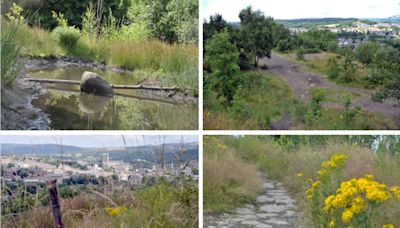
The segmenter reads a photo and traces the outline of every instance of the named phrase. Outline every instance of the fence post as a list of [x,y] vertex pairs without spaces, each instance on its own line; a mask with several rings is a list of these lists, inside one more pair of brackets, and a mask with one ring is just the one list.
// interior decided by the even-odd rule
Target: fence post
[[60,205],[58,196],[57,185],[56,186],[57,181],[56,179],[54,180],[47,181],[47,184],[49,193],[49,197],[52,209],[52,211],[56,227],[57,228],[64,228],[64,226],[62,222],[62,215],[60,209]]

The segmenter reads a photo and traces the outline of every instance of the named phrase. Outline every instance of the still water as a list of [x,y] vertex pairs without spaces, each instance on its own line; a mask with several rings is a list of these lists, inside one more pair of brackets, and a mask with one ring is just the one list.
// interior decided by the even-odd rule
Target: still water
[[[96,96],[82,93],[79,92],[79,86],[46,84],[48,92],[32,102],[33,105],[41,109],[48,114],[51,121],[50,128],[55,129],[96,130],[193,130],[198,128],[198,113],[196,105],[180,104],[156,97],[137,90],[114,90],[118,95],[111,97]],[[50,68],[28,72],[29,77],[36,78],[80,80],[83,72],[88,71],[96,72],[102,76],[111,84],[119,84],[123,85],[136,84],[140,81],[141,77],[137,76],[131,72],[121,74],[110,71],[103,71],[96,68],[77,66],[65,66],[67,67]]]

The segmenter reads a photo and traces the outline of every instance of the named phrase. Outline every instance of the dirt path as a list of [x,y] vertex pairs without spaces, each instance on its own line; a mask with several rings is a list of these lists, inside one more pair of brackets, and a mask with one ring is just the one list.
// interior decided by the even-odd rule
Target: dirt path
[[275,181],[271,181],[264,178],[262,194],[257,197],[255,204],[248,204],[243,207],[237,209],[231,214],[224,214],[220,216],[205,216],[204,221],[204,227],[208,228],[225,227],[234,228],[245,227],[268,228],[280,228],[303,227],[297,223],[299,216],[296,210],[295,200],[291,198],[281,183]]
[[[399,122],[400,114],[400,107],[394,107],[395,103],[393,100],[386,100],[381,103],[372,101],[371,97],[374,91],[340,85],[330,82],[325,76],[309,72],[308,72],[300,65],[283,57],[273,53],[271,59],[264,58],[260,60],[260,65],[266,64],[268,67],[267,71],[278,75],[286,81],[296,96],[303,100],[307,101],[311,99],[310,89],[314,87],[319,87],[332,89],[340,91],[346,91],[360,95],[352,101],[351,107],[358,107],[371,112],[379,113],[392,118],[397,122]],[[338,103],[324,103],[324,107],[343,107],[343,105]]]

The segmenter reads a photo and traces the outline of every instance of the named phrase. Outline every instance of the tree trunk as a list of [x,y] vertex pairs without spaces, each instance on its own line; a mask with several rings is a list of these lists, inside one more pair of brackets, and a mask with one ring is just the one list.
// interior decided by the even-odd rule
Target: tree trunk
[[62,215],[60,209],[60,205],[58,196],[57,185],[56,186],[57,180],[51,180],[47,182],[47,184],[49,193],[49,197],[52,209],[53,216],[55,223],[55,227],[58,228],[64,228],[64,226],[62,222]]

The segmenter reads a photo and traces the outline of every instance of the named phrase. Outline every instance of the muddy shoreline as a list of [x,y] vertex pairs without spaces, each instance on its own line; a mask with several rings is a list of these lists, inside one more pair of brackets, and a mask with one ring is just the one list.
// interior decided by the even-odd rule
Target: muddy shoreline
[[24,68],[20,73],[20,74],[14,82],[12,87],[6,87],[2,86],[1,91],[1,130],[49,130],[51,121],[46,113],[32,105],[32,101],[40,96],[46,92],[45,88],[39,83],[31,82],[25,80],[28,69]]
[[[131,72],[131,71],[118,67],[110,66],[103,63],[97,63],[86,61],[73,57],[58,57],[53,56],[44,58],[36,57],[32,57],[23,59],[23,68],[20,74],[15,81],[12,87],[1,87],[1,94],[2,99],[1,104],[1,130],[49,130],[51,121],[48,115],[40,109],[33,106],[32,101],[47,93],[46,85],[41,83],[26,81],[27,73],[32,70],[43,70],[51,67],[55,67],[59,68],[71,66],[77,66],[97,68],[101,70],[106,70],[118,73]],[[191,96],[187,91],[168,92],[160,91],[144,91],[143,93],[146,97],[151,98],[164,100],[173,103],[180,103],[190,105],[198,105],[198,97]],[[142,85],[152,85],[159,82],[152,78],[148,78],[141,81]]]

